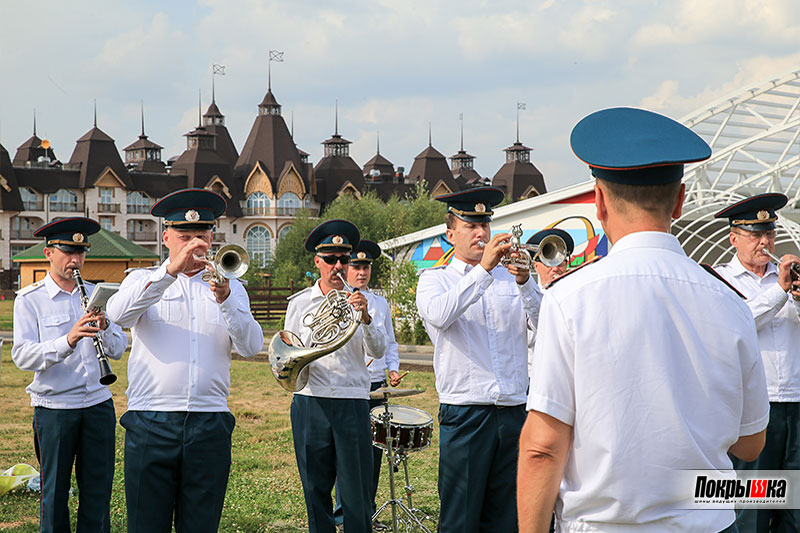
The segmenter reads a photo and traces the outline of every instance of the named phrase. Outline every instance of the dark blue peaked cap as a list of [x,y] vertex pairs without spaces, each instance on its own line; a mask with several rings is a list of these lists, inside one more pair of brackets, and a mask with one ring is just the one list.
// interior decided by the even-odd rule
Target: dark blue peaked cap
[[570,139],[572,150],[578,158],[589,165],[594,176],[610,182],[633,185],[658,185],[678,181],[683,177],[683,164],[709,159],[712,150],[705,141],[690,129],[668,117],[642,109],[622,107],[600,110],[585,117],[573,128]]
[[165,196],[151,207],[151,215],[164,218],[164,225],[179,229],[209,229],[215,224],[215,220],[225,212],[227,205],[225,199],[217,193],[206,189],[190,188],[176,191]]
[[354,247],[350,254],[351,257],[350,264],[369,264],[381,256],[381,250],[378,244],[371,240],[361,239],[356,247]]
[[715,214],[714,218],[728,218],[731,227],[736,226],[748,231],[764,231],[776,228],[775,222],[778,218],[776,211],[787,205],[788,197],[780,193],[765,193],[745,199],[723,209]]
[[435,200],[445,202],[448,207],[448,212],[452,213],[459,218],[467,222],[479,223],[490,222],[493,214],[492,208],[502,202],[504,194],[501,189],[494,187],[477,187],[453,193],[436,196]]
[[356,226],[347,220],[339,219],[333,219],[320,224],[311,231],[305,242],[305,249],[310,252],[314,253],[319,252],[349,252],[358,245],[360,238],[360,233]]
[[36,230],[33,235],[36,237],[45,237],[45,247],[54,246],[65,252],[84,252],[88,251],[91,245],[88,241],[88,236],[98,232],[101,229],[99,223],[94,220],[83,217],[71,217],[57,220],[44,225]]
[[540,231],[536,233],[528,239],[527,244],[535,245],[539,245],[544,238],[550,235],[557,235],[563,239],[567,248],[567,254],[571,255],[574,249],[574,242],[570,234],[563,230],[556,228],[551,228]]

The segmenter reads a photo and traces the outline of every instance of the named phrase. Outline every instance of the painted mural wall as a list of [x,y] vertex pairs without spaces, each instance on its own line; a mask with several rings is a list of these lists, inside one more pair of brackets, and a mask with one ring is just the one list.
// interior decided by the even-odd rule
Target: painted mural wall
[[[523,242],[539,231],[552,228],[558,228],[568,232],[575,242],[575,249],[572,256],[570,267],[575,267],[597,256],[605,256],[608,252],[608,241],[595,214],[594,193],[590,191],[570,198],[557,201],[527,211],[506,215],[495,216],[491,225],[493,234],[510,231],[512,225],[521,224],[524,231]],[[418,269],[449,264],[453,251],[452,246],[442,234],[431,238],[427,238],[412,246],[410,253],[410,260]]]

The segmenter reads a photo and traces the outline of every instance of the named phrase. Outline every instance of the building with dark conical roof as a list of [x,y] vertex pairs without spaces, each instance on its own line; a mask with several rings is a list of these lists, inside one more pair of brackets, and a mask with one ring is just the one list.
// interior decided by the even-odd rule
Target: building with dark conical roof
[[38,137],[36,131],[36,117],[34,112],[33,127],[33,135],[17,148],[13,161],[13,166],[19,166],[48,165],[57,161],[57,159],[51,146],[46,142],[47,148],[42,145],[43,140]]
[[308,161],[308,155],[298,150],[281,113],[281,107],[268,85],[268,90],[258,107],[258,113],[244,146],[236,162],[233,173],[235,186],[242,194],[241,206],[243,219],[237,222],[236,229],[243,236],[254,262],[259,264],[269,260],[275,242],[291,225],[298,209],[307,208],[317,213],[318,209],[314,199],[317,193],[313,167]]
[[165,171],[165,165],[161,157],[161,151],[163,147],[149,140],[145,133],[144,122],[144,111],[142,105],[141,122],[141,131],[138,140],[123,149],[125,156],[125,163],[129,170],[134,170],[147,172],[162,173]]
[[524,145],[517,140],[513,145],[505,149],[506,155],[506,162],[493,177],[492,185],[501,188],[512,202],[540,195],[547,192],[542,173],[530,162],[530,156],[531,148]]
[[412,185],[405,183],[402,175],[402,166],[399,172],[395,172],[394,165],[380,153],[380,145],[378,136],[376,143],[376,155],[371,158],[364,166],[362,171],[364,178],[364,191],[373,190],[381,200],[387,201],[394,195],[400,198],[404,198],[413,188]]
[[411,168],[406,178],[406,182],[415,185],[424,181],[428,192],[433,196],[437,196],[443,194],[448,194],[460,190],[447,163],[445,156],[433,147],[430,131],[429,132],[429,146],[416,156]]
[[338,103],[337,105],[335,123],[335,133],[328,139],[322,142],[324,146],[324,155],[314,168],[316,179],[316,186],[317,192],[316,199],[322,208],[329,204],[339,196],[343,194],[350,194],[359,198],[364,188],[364,177],[362,170],[349,154],[350,141],[342,137],[338,132]]

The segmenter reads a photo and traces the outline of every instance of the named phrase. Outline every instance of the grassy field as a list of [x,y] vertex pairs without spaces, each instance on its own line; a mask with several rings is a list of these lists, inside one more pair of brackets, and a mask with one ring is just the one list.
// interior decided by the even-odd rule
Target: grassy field
[[[289,415],[291,396],[277,385],[266,362],[232,361],[232,384],[229,406],[238,421],[233,436],[233,460],[220,531],[227,532],[307,532],[307,522],[302,490],[293,451]],[[10,346],[3,347],[0,369],[0,472],[17,463],[27,463],[38,467],[33,449],[31,424],[32,410],[25,389],[33,374],[18,370],[10,359]],[[403,387],[426,389],[423,394],[399,399],[391,403],[410,405],[425,410],[434,417],[434,432],[431,446],[425,450],[412,454],[408,462],[415,490],[414,505],[433,516],[438,516],[439,504],[436,487],[438,456],[438,427],[436,423],[437,401],[432,372],[412,371],[403,381]],[[0,498],[0,532],[38,532],[39,495],[27,492],[13,491]],[[124,429],[117,426],[116,468],[111,506],[112,532],[125,532],[125,507],[123,477],[123,455]],[[111,363],[119,379],[111,386],[118,418],[126,411],[127,353],[121,361]],[[386,468],[384,464],[377,500],[378,505],[389,498]],[[73,521],[77,505],[77,498],[71,498]],[[386,522],[391,515],[387,511],[381,518]]]

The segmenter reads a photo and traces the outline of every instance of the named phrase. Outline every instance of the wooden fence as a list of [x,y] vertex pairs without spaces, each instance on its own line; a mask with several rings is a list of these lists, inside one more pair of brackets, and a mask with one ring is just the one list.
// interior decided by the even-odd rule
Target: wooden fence
[[259,321],[269,321],[282,319],[285,315],[288,306],[288,302],[287,298],[291,295],[304,289],[304,286],[295,286],[294,282],[290,280],[289,287],[273,287],[269,278],[266,287],[258,288],[247,288],[252,313],[255,319]]

